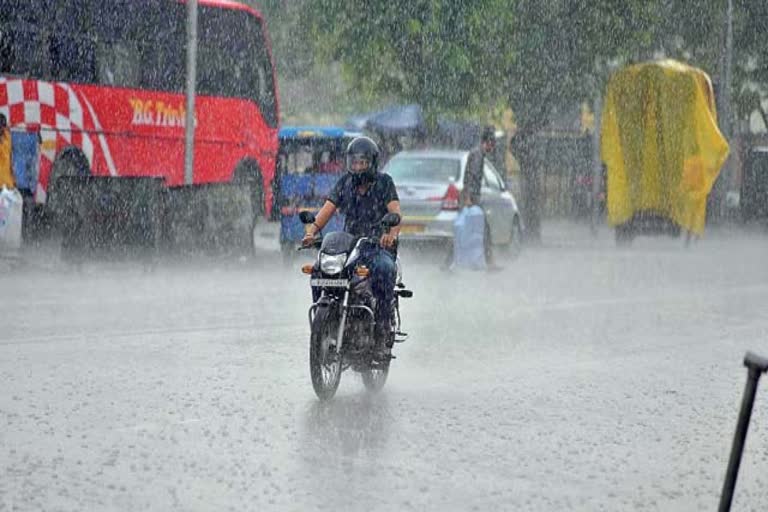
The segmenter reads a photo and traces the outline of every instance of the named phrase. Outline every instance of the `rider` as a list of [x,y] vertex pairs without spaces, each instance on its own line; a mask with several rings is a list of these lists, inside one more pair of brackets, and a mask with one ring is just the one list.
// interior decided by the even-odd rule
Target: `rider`
[[[315,237],[338,210],[345,215],[345,231],[357,237],[370,236],[377,232],[381,219],[388,213],[400,213],[400,203],[393,180],[388,174],[378,172],[379,149],[376,143],[368,137],[358,137],[351,141],[346,150],[346,173],[339,179],[324,205],[317,214],[315,222],[309,225],[303,240],[305,246],[311,245]],[[378,246],[369,245],[362,255],[362,261],[370,269],[372,291],[376,300],[375,316],[376,324],[376,358],[381,359],[390,357],[394,339],[390,328],[393,314],[392,307],[396,274],[395,258],[392,252],[398,239],[399,227],[395,226],[381,235]]]

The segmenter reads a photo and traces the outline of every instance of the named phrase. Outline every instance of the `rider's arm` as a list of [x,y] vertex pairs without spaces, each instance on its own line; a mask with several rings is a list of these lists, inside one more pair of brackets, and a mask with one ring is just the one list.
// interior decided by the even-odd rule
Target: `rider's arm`
[[[385,182],[384,198],[386,203],[388,213],[395,213],[400,214],[400,206],[399,197],[394,183],[389,175],[383,174]],[[382,235],[380,242],[383,247],[390,248],[394,246],[399,235],[400,230],[400,226],[395,226],[390,228],[389,232]]]
[[[396,213],[399,215],[401,214],[400,209],[400,205],[399,200],[393,200],[387,204],[387,209],[389,213]],[[400,225],[391,228],[390,233],[394,238],[398,237],[400,230]]]
[[315,222],[308,226],[308,234],[314,236],[323,229],[333,216],[336,210],[336,205],[330,201],[326,201],[316,216]]

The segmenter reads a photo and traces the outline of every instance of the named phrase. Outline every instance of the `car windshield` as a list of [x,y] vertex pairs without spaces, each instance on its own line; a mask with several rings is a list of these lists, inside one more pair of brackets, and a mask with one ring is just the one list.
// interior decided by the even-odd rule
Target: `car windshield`
[[460,160],[453,158],[406,157],[408,158],[396,158],[390,161],[383,171],[390,175],[395,182],[417,182],[436,183],[447,182],[451,180],[458,180],[460,169]]

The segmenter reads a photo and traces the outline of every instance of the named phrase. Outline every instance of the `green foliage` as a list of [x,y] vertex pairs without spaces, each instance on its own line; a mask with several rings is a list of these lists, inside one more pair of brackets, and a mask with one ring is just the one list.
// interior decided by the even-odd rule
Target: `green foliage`
[[304,9],[304,1],[270,0],[246,2],[259,10],[265,18],[272,43],[273,54],[280,77],[291,79],[306,74],[312,67],[314,59],[314,49],[311,43],[299,35],[303,33],[302,18],[301,14]]
[[[501,40],[482,36],[496,27],[488,27],[488,17],[483,14],[498,8],[503,2],[484,0],[473,2],[443,2],[435,0],[397,0],[385,2],[364,2],[352,5],[340,0],[318,0],[310,5],[304,15],[314,40],[318,41],[317,48],[325,59],[337,59],[343,63],[346,76],[356,91],[368,97],[392,96],[406,102],[418,102],[429,112],[469,112],[501,92],[501,69],[496,66],[497,55],[505,53]],[[496,90],[488,85],[496,83]]]
[[[611,71],[624,63],[649,59],[662,55],[682,60],[707,70],[717,82],[722,68],[726,0],[702,0],[693,3],[683,0],[435,0],[368,0],[350,4],[341,0],[269,0],[261,4],[270,22],[281,74],[298,77],[312,67],[341,62],[344,77],[356,96],[373,105],[385,99],[420,103],[430,115],[447,112],[465,115],[486,114],[502,102],[513,108],[517,122],[535,130],[555,112],[566,109],[600,94]],[[745,109],[764,94],[768,80],[768,1],[734,0],[734,93]]]

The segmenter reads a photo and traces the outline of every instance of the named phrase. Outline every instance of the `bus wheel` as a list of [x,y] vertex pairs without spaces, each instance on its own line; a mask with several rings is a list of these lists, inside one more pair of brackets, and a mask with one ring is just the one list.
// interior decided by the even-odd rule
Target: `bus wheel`
[[50,181],[47,192],[47,206],[50,212],[55,216],[59,216],[66,215],[71,209],[74,200],[73,193],[66,180],[60,180],[61,177],[86,176],[90,174],[88,161],[83,154],[78,151],[73,150],[69,151],[64,150],[56,159],[52,167]]
[[54,233],[58,233],[61,237],[62,258],[71,259],[76,252],[84,247],[85,230],[82,229],[79,211],[77,205],[78,197],[69,180],[62,180],[62,178],[77,176],[88,176],[90,173],[88,161],[83,154],[75,150],[63,152],[55,161],[52,168],[46,204],[46,215],[50,218]]
[[251,255],[255,253],[258,246],[257,241],[260,223],[263,222],[264,206],[264,198],[262,174],[256,162],[244,161],[237,166],[234,172],[232,182],[236,185],[246,187],[251,206],[250,219],[250,225],[248,241],[249,245],[247,252]]

